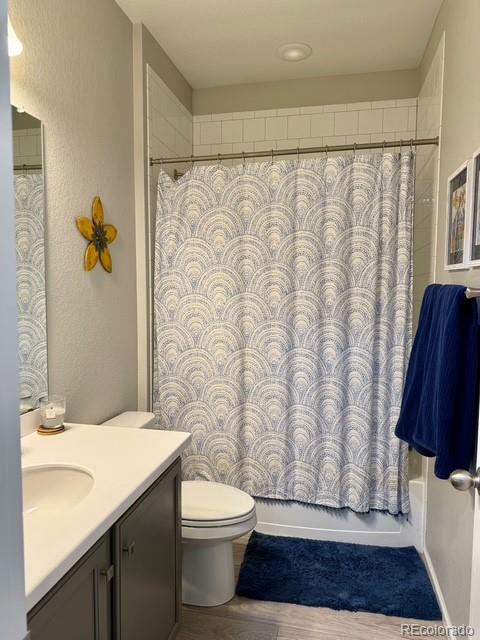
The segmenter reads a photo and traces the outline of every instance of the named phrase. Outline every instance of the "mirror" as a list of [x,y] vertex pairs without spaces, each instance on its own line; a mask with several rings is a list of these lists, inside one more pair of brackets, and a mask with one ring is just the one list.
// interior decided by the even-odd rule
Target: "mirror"
[[43,164],[42,126],[40,120],[12,106],[13,145],[14,153],[14,178],[17,273],[17,289],[20,383],[20,413],[24,413],[37,406],[39,398],[48,392],[47,344],[45,256],[45,198]]

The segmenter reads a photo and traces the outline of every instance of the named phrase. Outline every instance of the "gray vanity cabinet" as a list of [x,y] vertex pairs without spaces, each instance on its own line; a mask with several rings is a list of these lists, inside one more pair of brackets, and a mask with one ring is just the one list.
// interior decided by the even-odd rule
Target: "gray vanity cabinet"
[[181,569],[180,458],[167,470],[28,614],[28,625],[31,640],[173,640],[179,627],[181,606]]
[[118,568],[115,581],[116,623],[116,640],[167,640],[175,636],[180,620],[181,596],[181,573],[180,464],[179,460],[132,507],[117,523],[114,528],[115,563]]
[[112,640],[112,576],[110,535],[106,534],[44,598],[28,613],[28,624],[31,640],[92,640]]

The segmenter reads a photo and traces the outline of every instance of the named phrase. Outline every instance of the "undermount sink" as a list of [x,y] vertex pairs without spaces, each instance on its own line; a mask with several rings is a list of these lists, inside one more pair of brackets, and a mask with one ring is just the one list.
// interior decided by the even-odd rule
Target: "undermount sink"
[[79,504],[92,490],[94,483],[94,476],[86,469],[70,465],[41,465],[37,466],[25,467],[22,471],[23,493],[23,510],[24,514],[40,510],[66,510]]

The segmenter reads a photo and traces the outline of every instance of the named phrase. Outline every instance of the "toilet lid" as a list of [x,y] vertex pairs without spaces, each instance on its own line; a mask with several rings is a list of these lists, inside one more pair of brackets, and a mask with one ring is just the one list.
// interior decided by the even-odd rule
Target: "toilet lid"
[[184,524],[188,521],[194,523],[204,522],[208,526],[214,523],[239,522],[250,517],[255,508],[254,500],[246,493],[236,488],[219,483],[203,481],[182,481],[182,520]]

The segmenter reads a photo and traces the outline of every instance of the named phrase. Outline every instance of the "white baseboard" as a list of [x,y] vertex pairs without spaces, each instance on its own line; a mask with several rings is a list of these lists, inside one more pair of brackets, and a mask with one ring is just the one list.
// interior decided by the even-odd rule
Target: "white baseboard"
[[431,558],[427,550],[425,549],[423,554],[426,567],[440,607],[442,613],[442,617],[444,625],[448,627],[452,626],[451,620],[441,588],[435,571],[433,565]]

